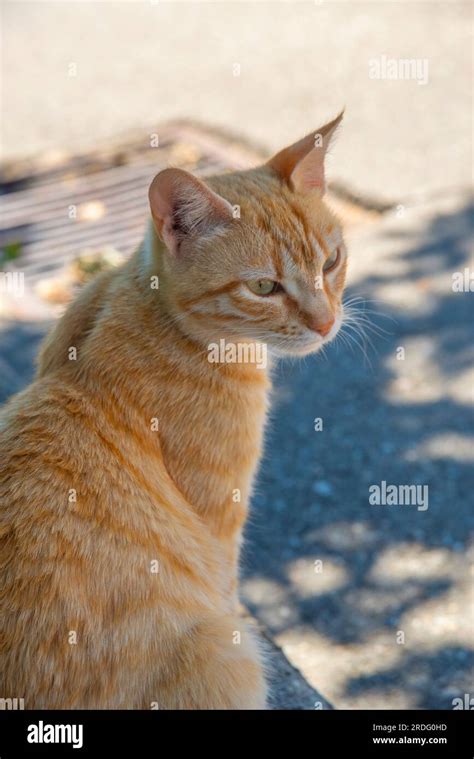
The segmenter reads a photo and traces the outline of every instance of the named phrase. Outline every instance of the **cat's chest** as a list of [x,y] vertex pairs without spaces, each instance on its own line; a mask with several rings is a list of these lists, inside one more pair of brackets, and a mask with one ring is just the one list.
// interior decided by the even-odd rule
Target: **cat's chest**
[[172,403],[164,408],[160,429],[161,445],[167,469],[186,498],[200,511],[207,514],[215,513],[218,519],[223,519],[223,513],[233,515],[231,522],[237,524],[244,519],[253,477],[262,452],[263,433],[268,405],[269,383],[265,377],[248,375],[231,380],[226,388],[224,383],[207,391],[201,387],[198,392],[181,397],[179,402]]

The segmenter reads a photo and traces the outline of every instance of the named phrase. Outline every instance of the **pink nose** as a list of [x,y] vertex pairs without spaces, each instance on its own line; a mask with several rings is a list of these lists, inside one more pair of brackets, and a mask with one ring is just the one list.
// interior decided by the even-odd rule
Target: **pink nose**
[[314,327],[315,331],[319,333],[323,337],[327,335],[330,331],[334,324],[335,320],[331,318],[331,320],[322,325]]
[[316,332],[324,338],[331,330],[331,328],[334,323],[334,318],[324,324],[321,324],[321,320],[314,317],[308,319],[306,323],[308,327]]

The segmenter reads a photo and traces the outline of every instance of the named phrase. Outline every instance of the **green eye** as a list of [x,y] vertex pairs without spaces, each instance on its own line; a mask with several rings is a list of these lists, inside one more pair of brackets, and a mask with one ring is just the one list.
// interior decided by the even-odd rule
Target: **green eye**
[[338,246],[333,252],[326,260],[323,266],[323,272],[327,272],[331,270],[336,267],[339,262],[340,256],[340,249]]
[[250,280],[246,282],[249,289],[255,294],[262,296],[267,296],[272,294],[281,288],[278,282],[268,279],[257,279],[255,280]]

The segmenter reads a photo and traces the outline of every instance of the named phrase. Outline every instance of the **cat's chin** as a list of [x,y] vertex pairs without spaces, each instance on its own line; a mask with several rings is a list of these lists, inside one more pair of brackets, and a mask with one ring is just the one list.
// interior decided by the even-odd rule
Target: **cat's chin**
[[278,357],[303,357],[317,352],[324,346],[325,341],[320,339],[309,342],[309,341],[302,342],[294,341],[294,343],[288,344],[283,347],[281,346],[271,346],[271,352]]

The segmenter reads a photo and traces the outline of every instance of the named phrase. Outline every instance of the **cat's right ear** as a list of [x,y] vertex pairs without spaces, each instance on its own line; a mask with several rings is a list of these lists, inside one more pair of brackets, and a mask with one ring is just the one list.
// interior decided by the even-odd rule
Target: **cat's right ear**
[[284,181],[293,189],[299,192],[304,193],[317,190],[323,195],[326,189],[325,174],[325,160],[327,151],[331,141],[343,117],[343,110],[335,119],[323,126],[315,132],[311,133],[304,138],[279,152],[266,164]]
[[161,171],[154,179],[149,190],[150,207],[156,231],[171,253],[177,254],[183,241],[191,236],[210,236],[230,222],[233,217],[233,210],[230,203],[214,192],[201,181],[186,171],[174,167]]

